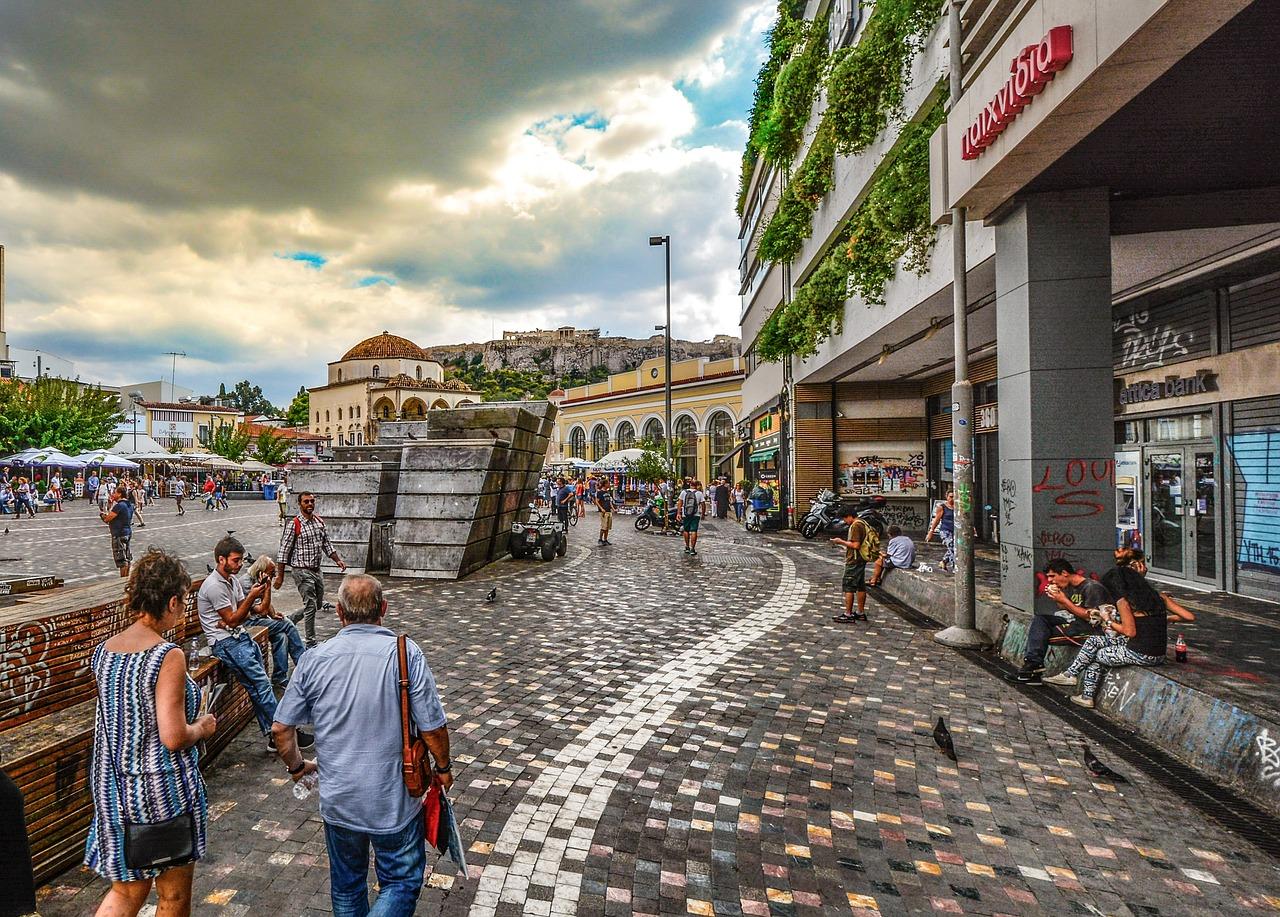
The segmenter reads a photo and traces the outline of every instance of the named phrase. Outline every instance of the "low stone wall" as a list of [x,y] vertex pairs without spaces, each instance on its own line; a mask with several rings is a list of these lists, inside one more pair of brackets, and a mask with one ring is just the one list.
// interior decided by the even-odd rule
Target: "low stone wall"
[[[41,883],[80,861],[92,812],[87,772],[92,752],[96,689],[89,661],[96,646],[132,623],[133,617],[124,606],[119,582],[29,597],[0,611],[0,763],[25,796],[27,827],[37,878]],[[213,712],[218,718],[218,732],[207,744],[203,764],[211,760],[253,716],[248,694],[233,679]],[[179,644],[200,633],[193,590],[185,618],[168,637]],[[216,660],[203,666],[203,681],[223,681],[227,679]],[[265,628],[258,637],[265,642]]]
[[[400,454],[398,449],[383,450],[376,460],[357,460],[364,457],[359,453],[350,460],[292,466],[290,470],[289,519],[298,513],[298,494],[309,490],[317,496],[317,512],[323,518],[331,541],[351,572],[362,573],[369,569],[373,523],[393,519],[399,483]],[[322,571],[331,573],[339,570],[327,557],[322,560]],[[350,453],[346,448],[335,451],[339,459],[347,459]]]
[[[1168,665],[1154,668],[1128,667],[1107,670],[1097,696],[1097,711],[1214,780],[1246,796],[1265,809],[1280,816],[1280,724],[1171,677],[1177,671]],[[885,580],[884,589],[890,596],[942,622],[952,620],[954,580],[949,575],[895,569]],[[1016,665],[1022,665],[1031,615],[1010,606],[981,601],[976,604],[978,628],[989,636],[1002,657]],[[1045,663],[1050,673],[1064,669],[1075,652],[1072,648],[1052,647]]]

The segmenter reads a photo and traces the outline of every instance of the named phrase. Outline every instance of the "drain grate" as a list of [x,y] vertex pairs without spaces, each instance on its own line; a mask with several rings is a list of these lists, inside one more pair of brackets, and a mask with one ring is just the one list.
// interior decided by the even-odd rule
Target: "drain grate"
[[766,566],[766,559],[760,555],[742,554],[700,553],[699,557],[702,563],[717,566],[736,568],[762,568]]
[[[1066,722],[1099,746],[1117,755],[1214,820],[1224,828],[1272,856],[1280,857],[1280,820],[1243,797],[1211,781],[1193,769],[1132,733],[1119,733],[1110,721],[1070,703],[1066,695],[1056,691],[1009,683],[1010,687]],[[937,629],[943,626],[940,622],[882,593],[876,596],[882,603],[910,623],[923,629]],[[1000,658],[977,651],[957,651],[994,677],[1003,678],[1015,670]]]

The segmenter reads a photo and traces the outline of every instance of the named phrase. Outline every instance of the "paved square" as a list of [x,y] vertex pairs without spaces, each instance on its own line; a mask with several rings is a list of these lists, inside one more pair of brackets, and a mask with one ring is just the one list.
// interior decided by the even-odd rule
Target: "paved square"
[[[684,557],[677,538],[636,534],[623,516],[612,547],[597,546],[591,513],[575,527],[565,561],[503,561],[462,582],[389,582],[390,624],[420,641],[439,681],[457,760],[454,794],[472,870],[463,880],[445,862],[430,877],[418,909],[421,914],[905,914],[910,913],[1170,915],[1280,912],[1280,863],[1212,823],[1149,778],[1112,761],[1132,782],[1119,786],[1092,781],[1081,765],[1081,738],[1055,717],[871,601],[869,624],[834,625],[839,567],[824,558],[827,544],[758,539],[729,522],[707,522],[696,559]],[[283,770],[250,729],[228,749],[207,774],[212,812],[209,855],[196,869],[196,914],[327,914],[327,860],[315,803],[295,801]],[[45,915],[91,914],[105,883],[75,869],[42,890]],[[959,752],[955,764],[940,754],[930,734],[937,716],[946,716]],[[228,514],[268,548],[273,522]]]

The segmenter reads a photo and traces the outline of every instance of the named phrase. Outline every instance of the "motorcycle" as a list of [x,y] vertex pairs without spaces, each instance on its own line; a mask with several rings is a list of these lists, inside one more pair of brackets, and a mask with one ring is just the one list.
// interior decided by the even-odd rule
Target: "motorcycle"
[[[636,519],[634,524],[637,531],[644,531],[653,526],[662,526],[662,518],[657,507],[661,501],[650,500],[646,504],[644,510]],[[666,508],[667,530],[674,531],[678,529],[678,522],[674,505]]]
[[[823,490],[814,499],[810,509],[801,522],[799,528],[803,537],[811,540],[820,534],[835,535],[844,533],[845,525],[843,518],[847,502],[839,500],[832,490]],[[887,504],[885,498],[878,496],[861,500],[855,507],[855,517],[872,527],[883,539],[887,526],[880,510]]]

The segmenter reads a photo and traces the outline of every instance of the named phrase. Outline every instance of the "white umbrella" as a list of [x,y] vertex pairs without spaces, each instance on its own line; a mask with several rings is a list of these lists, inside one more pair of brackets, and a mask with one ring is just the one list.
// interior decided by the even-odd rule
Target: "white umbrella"
[[276,471],[276,467],[255,459],[250,458],[242,462],[241,466],[244,470],[255,471]]
[[643,454],[643,450],[639,448],[612,450],[591,466],[590,471],[605,473],[624,473],[627,469],[629,463],[633,463],[639,460]]
[[[221,470],[242,470],[242,466],[238,463],[224,457],[216,455],[201,456],[203,460],[199,462],[202,467]],[[188,458],[193,458],[196,456],[188,456]]]
[[33,448],[22,451],[6,458],[0,459],[0,464],[8,464],[32,467],[58,467],[72,469],[80,469],[85,467],[85,463],[54,448],[38,449]]
[[106,450],[98,450],[82,453],[75,458],[87,465],[98,465],[104,468],[136,470],[140,467],[138,463],[122,457]]

